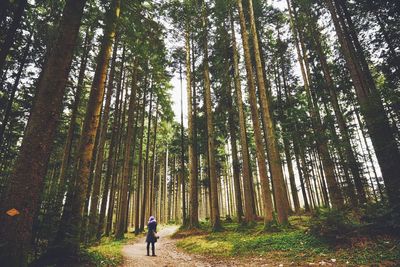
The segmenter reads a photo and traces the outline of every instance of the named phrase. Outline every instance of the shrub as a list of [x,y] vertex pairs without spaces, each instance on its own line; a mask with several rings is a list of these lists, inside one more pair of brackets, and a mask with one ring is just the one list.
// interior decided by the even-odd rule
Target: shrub
[[400,230],[400,213],[392,209],[388,206],[386,202],[382,202],[371,203],[367,204],[363,207],[361,219],[364,223],[368,224],[370,230],[375,230],[381,232],[398,233]]
[[356,229],[358,225],[352,218],[349,212],[345,210],[327,209],[318,209],[312,216],[309,222],[310,224],[309,230],[312,235],[325,239],[328,241],[337,241],[345,239],[352,232]]

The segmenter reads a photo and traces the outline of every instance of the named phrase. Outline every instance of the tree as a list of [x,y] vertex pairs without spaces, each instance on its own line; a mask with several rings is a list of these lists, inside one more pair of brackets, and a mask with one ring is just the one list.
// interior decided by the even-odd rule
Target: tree
[[[37,87],[37,94],[34,106],[26,129],[18,158],[14,166],[14,170],[6,193],[0,205],[0,236],[7,244],[1,248],[0,258],[3,263],[7,262],[12,266],[25,266],[27,262],[27,256],[30,246],[34,216],[38,208],[42,185],[53,143],[57,122],[61,112],[62,100],[73,54],[73,48],[76,43],[84,6],[86,1],[66,1],[57,37],[53,48],[49,53],[46,63],[43,68],[40,81]],[[12,209],[19,211],[19,216],[9,216],[6,212]]]
[[387,194],[392,207],[399,210],[400,196],[400,180],[396,177],[400,171],[400,153],[381,100],[362,49],[359,43],[357,34],[350,15],[347,10],[346,4],[342,1],[325,0],[326,6],[331,14],[338,37],[353,83],[358,101],[368,129],[382,172],[386,187]]
[[197,165],[197,160],[195,156],[195,152],[194,127],[195,127],[194,123],[192,94],[191,71],[191,63],[190,30],[190,25],[187,25],[187,28],[185,34],[186,66],[186,77],[187,91],[188,113],[188,154],[189,162],[188,160],[189,176],[190,187],[189,196],[189,205],[190,209],[189,222],[189,227],[193,228],[198,227],[199,223],[198,214],[198,188]]
[[256,146],[256,154],[258,166],[258,171],[260,178],[262,186],[263,193],[264,211],[264,222],[266,226],[273,220],[272,211],[273,213],[273,207],[271,194],[271,190],[269,184],[269,179],[267,175],[266,162],[266,155],[261,132],[261,128],[258,109],[257,106],[257,101],[255,89],[255,83],[253,77],[253,73],[251,59],[250,49],[249,44],[248,35],[243,7],[241,0],[237,0],[237,4],[238,8],[243,47],[244,53],[248,87],[249,95],[249,99],[254,131],[254,135]]
[[127,132],[126,137],[123,166],[122,185],[120,200],[121,202],[120,213],[115,236],[117,239],[121,239],[124,237],[126,218],[126,213],[128,206],[128,196],[129,174],[129,169],[133,167],[129,166],[132,164],[131,155],[132,145],[134,130],[133,126],[134,120],[134,113],[136,109],[135,102],[136,104],[137,90],[137,77],[138,67],[136,62],[134,68],[132,78],[133,79],[129,102]]
[[254,207],[254,199],[252,195],[253,189],[252,191],[253,186],[251,180],[251,169],[249,153],[247,137],[246,121],[243,104],[242,92],[239,73],[239,59],[234,28],[234,22],[233,17],[231,12],[230,15],[230,24],[232,39],[232,45],[234,74],[235,96],[238,109],[240,132],[239,130],[240,136],[241,152],[243,161],[242,170],[244,193],[244,202],[245,206],[244,213],[246,223],[251,223],[254,221],[256,214]]
[[[210,185],[211,202],[212,216],[211,220],[213,229],[217,230],[221,228],[220,217],[219,212],[218,191],[217,187],[218,181],[216,170],[215,153],[213,121],[211,94],[209,71],[208,60],[208,48],[207,33],[203,31],[203,50],[204,56],[203,60],[204,70],[204,98],[206,114],[207,124],[207,139],[208,157]],[[203,1],[202,6],[202,24],[203,30],[207,30],[207,7],[205,1]]]
[[73,190],[74,194],[66,201],[70,203],[70,210],[64,210],[62,221],[56,242],[57,247],[64,252],[66,251],[73,255],[78,253],[80,246],[80,234],[82,222],[82,216],[84,205],[84,201],[88,187],[88,180],[90,169],[90,163],[93,157],[94,142],[99,124],[99,119],[104,95],[106,75],[108,67],[108,61],[111,55],[111,50],[115,35],[117,20],[120,14],[120,0],[113,0],[106,16],[106,26],[101,46],[97,60],[97,64],[86,112],[82,133],[78,148],[78,168],[76,172],[76,183],[68,190]]
[[273,186],[275,202],[278,218],[279,223],[288,223],[288,202],[286,190],[284,183],[284,180],[281,161],[276,137],[274,121],[270,109],[270,100],[267,98],[266,87],[264,79],[263,68],[261,60],[258,37],[254,16],[252,0],[249,0],[249,7],[250,27],[253,39],[253,43],[255,56],[259,98],[260,98],[265,130],[265,134],[267,135],[267,143],[270,167],[271,169],[271,174],[273,181]]

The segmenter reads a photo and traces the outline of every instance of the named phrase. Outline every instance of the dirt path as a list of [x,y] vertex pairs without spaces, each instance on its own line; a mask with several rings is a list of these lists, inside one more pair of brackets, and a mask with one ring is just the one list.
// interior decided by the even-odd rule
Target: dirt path
[[257,257],[257,256],[246,258],[235,257],[225,258],[218,258],[210,256],[206,256],[189,254],[178,248],[176,245],[177,240],[171,238],[171,236],[178,228],[178,226],[168,226],[157,233],[161,237],[156,244],[156,257],[146,256],[146,248],[145,237],[140,238],[135,243],[124,246],[122,253],[124,257],[124,263],[121,267],[130,267],[135,266],[146,267],[150,266],[165,267],[177,266],[180,267],[210,267],[251,266],[274,266],[278,267],[289,266],[336,266],[338,265],[323,261],[318,263],[300,264],[289,263],[284,258],[279,260],[266,257]]
[[242,266],[247,265],[242,263],[240,264],[230,261],[229,262],[203,256],[194,255],[190,255],[176,248],[176,241],[169,237],[179,228],[176,226],[169,226],[158,232],[160,238],[156,245],[156,257],[146,256],[146,247],[145,238],[140,238],[136,243],[124,246],[122,251],[124,258],[124,262],[123,267],[138,266],[146,267],[149,266],[196,266],[200,267],[207,266]]

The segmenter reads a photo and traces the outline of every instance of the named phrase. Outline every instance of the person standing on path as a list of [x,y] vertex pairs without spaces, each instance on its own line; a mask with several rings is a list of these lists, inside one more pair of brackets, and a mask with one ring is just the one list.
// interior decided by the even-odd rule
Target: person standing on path
[[156,231],[157,225],[157,223],[154,217],[155,216],[150,216],[149,221],[147,226],[148,228],[148,232],[146,237],[147,247],[147,256],[150,256],[149,251],[150,245],[151,243],[152,249],[152,256],[156,256],[155,253],[155,242],[157,242],[157,238],[159,238],[156,236],[157,230]]

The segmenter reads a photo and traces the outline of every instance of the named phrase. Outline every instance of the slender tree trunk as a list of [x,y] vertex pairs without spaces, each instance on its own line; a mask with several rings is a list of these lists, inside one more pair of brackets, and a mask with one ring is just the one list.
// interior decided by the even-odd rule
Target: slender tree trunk
[[[144,167],[143,191],[143,193],[141,207],[140,229],[140,231],[144,231],[145,225],[145,219],[147,207],[148,197],[148,192],[149,188],[148,183],[148,172],[150,144],[151,120],[152,113],[153,99],[153,91],[151,91],[150,94],[149,106],[148,115],[147,136],[146,147],[146,153]],[[148,89],[153,90],[151,87]]]
[[94,141],[96,136],[104,94],[104,90],[109,58],[110,58],[112,45],[115,35],[116,24],[120,11],[120,0],[114,0],[106,16],[106,26],[99,54],[95,73],[87,107],[82,134],[78,151],[79,165],[76,175],[77,179],[74,194],[72,201],[71,214],[60,227],[59,232],[60,234],[57,242],[64,250],[69,251],[73,254],[79,252],[79,246],[84,198],[86,194],[88,183],[88,179],[90,168],[90,162],[93,156]]
[[149,216],[154,216],[153,209],[155,203],[154,198],[157,184],[155,179],[156,175],[155,173],[156,171],[156,163],[157,153],[156,155],[157,147],[157,134],[158,124],[159,104],[159,100],[158,98],[155,107],[156,114],[155,115],[153,125],[154,123],[153,129],[154,127],[153,134],[153,139],[152,144],[153,142],[152,150],[151,167],[149,170],[150,184],[149,191],[150,189],[149,200]]
[[308,105],[311,115],[315,138],[316,140],[318,152],[322,157],[324,173],[327,180],[332,206],[335,208],[339,208],[343,206],[343,197],[334,175],[334,164],[330,155],[329,154],[328,145],[324,130],[322,126],[321,119],[317,103],[313,102],[310,87],[310,72],[307,60],[306,51],[303,39],[301,35],[301,31],[299,28],[296,10],[293,10],[294,14],[294,19],[292,13],[292,9],[290,4],[290,0],[287,1],[293,34],[295,41],[298,58],[304,83],[304,87],[306,92]]
[[[87,239],[87,229],[89,217],[89,210],[90,198],[93,186],[95,163],[95,156],[97,153],[98,145],[99,143],[100,127],[97,128],[93,151],[92,158],[90,164],[90,169],[88,181],[88,185],[86,193],[85,200],[83,215],[81,234],[81,241],[86,241]],[[99,125],[101,125],[101,117],[100,115],[99,121]],[[72,204],[71,200],[69,203],[67,201],[66,204]],[[100,111],[101,115],[102,111]]]
[[[294,125],[292,129],[292,133],[293,147],[296,163],[296,164],[298,171],[299,177],[302,193],[303,198],[304,206],[306,212],[310,211],[309,201],[308,200],[305,187],[304,180],[304,176],[309,174],[306,174],[303,176],[304,171],[306,171],[306,170],[302,168],[302,164],[300,162],[300,151],[303,151],[302,145],[299,137],[298,134],[296,122],[294,122]],[[286,82],[286,77],[283,66],[283,62],[281,62],[281,66],[283,74],[284,90],[284,92],[288,106],[292,106],[293,101],[291,96],[290,89]],[[293,113],[290,108],[288,111],[288,116],[291,117],[293,116]],[[289,157],[290,155],[290,150],[289,152]],[[291,189],[294,190],[294,188]],[[285,153],[286,155],[286,150]]]
[[304,182],[304,178],[302,170],[302,166],[300,162],[299,155],[300,152],[299,151],[298,145],[296,144],[296,140],[294,140],[293,147],[294,145],[294,150],[296,161],[296,165],[298,170],[299,178],[301,186],[302,194],[303,198],[304,206],[305,211],[308,212],[310,211],[310,207],[309,202],[307,196],[306,190]]
[[250,26],[253,39],[253,43],[255,56],[259,98],[260,98],[262,111],[264,117],[266,138],[268,139],[267,145],[270,165],[271,169],[271,174],[273,181],[274,196],[275,200],[278,220],[281,223],[288,223],[288,202],[281,162],[277,139],[276,137],[274,121],[270,110],[270,101],[267,96],[262,64],[261,60],[259,44],[254,15],[252,0],[248,0],[249,6]]
[[400,171],[400,153],[381,100],[364,55],[350,17],[347,13],[345,3],[332,0],[325,0],[326,5],[331,14],[338,37],[355,89],[358,101],[361,107],[361,111],[365,119],[367,128],[371,138],[384,179],[389,200],[392,207],[397,210],[400,208],[400,179],[397,178]]
[[231,85],[229,80],[227,96],[228,106],[228,112],[229,114],[228,121],[229,127],[228,125],[231,141],[231,151],[232,157],[233,173],[234,187],[235,191],[236,209],[237,218],[239,223],[243,222],[242,221],[243,212],[241,192],[240,179],[240,163],[238,158],[238,154],[236,134],[236,129],[234,116],[236,115],[236,111],[234,109],[232,104]]
[[235,92],[236,102],[238,109],[240,132],[239,130],[240,135],[241,151],[243,163],[242,166],[242,170],[244,193],[244,210],[245,222],[250,223],[254,221],[256,214],[254,207],[254,199],[252,195],[251,169],[247,138],[246,121],[243,104],[242,92],[240,80],[239,67],[239,59],[234,29],[234,23],[233,18],[231,13],[230,15],[230,24],[232,37],[233,57],[234,76]]
[[118,115],[119,126],[118,127],[118,133],[117,137],[118,141],[117,149],[113,171],[114,171],[113,179],[113,183],[109,205],[109,209],[106,227],[105,235],[108,236],[115,231],[114,217],[114,210],[115,212],[115,219],[118,220],[120,212],[119,211],[121,206],[119,199],[120,194],[122,185],[123,167],[121,163],[125,144],[124,135],[125,137],[125,126],[127,107],[128,103],[127,92],[128,88],[124,82],[125,78],[125,69],[124,71],[123,78],[120,82],[124,88],[122,91],[120,102],[122,107]]
[[[192,148],[193,165],[194,174],[197,180],[197,186],[199,186],[198,182],[199,180],[199,165],[200,167],[198,154],[197,135],[197,96],[196,90],[195,63],[195,48],[193,38],[192,36],[191,41],[192,45],[191,49],[192,53],[191,55],[192,59],[191,63],[192,65],[191,71],[192,91],[192,98],[191,96],[192,102],[192,138],[193,144]],[[199,211],[197,211],[198,217],[199,215]],[[198,210],[198,205],[197,208]]]
[[322,67],[323,72],[325,81],[328,91],[330,95],[330,99],[338,124],[341,135],[343,140],[346,160],[346,162],[351,171],[355,184],[360,202],[365,204],[366,200],[363,182],[363,178],[361,177],[360,172],[357,161],[351,146],[350,139],[346,123],[339,105],[334,83],[329,69],[327,61],[326,56],[323,52],[321,45],[321,41],[319,35],[319,33],[315,31],[315,24],[309,26],[313,37],[313,43],[318,56],[319,61]]
[[237,6],[238,4],[240,22],[243,46],[244,52],[247,77],[248,88],[249,92],[249,98],[252,117],[254,132],[256,147],[256,155],[257,159],[259,176],[262,183],[263,194],[264,212],[264,221],[265,225],[269,224],[273,219],[272,213],[273,211],[273,207],[271,194],[271,190],[269,184],[269,179],[267,175],[265,147],[263,141],[259,116],[259,112],[257,106],[257,101],[254,82],[250,51],[248,38],[248,34],[245,19],[242,3],[242,0],[237,0]]
[[14,13],[14,17],[12,22],[8,30],[7,31],[4,41],[5,42],[1,44],[0,57],[0,77],[1,77],[4,70],[7,55],[8,55],[11,48],[13,46],[17,30],[20,26],[24,12],[28,2],[27,0],[18,0],[17,7]]
[[[3,145],[4,133],[12,112],[12,107],[21,77],[26,63],[29,52],[30,47],[32,42],[32,34],[28,37],[28,41],[24,49],[23,55],[15,77],[13,85],[11,91],[10,96],[7,102],[7,105],[4,111],[4,115],[1,126],[0,127],[0,149]],[[1,85],[0,83],[0,87],[1,89]]]
[[[138,163],[138,171],[136,187],[135,212],[135,235],[138,235],[140,232],[140,209],[141,205],[140,204],[140,200],[141,184],[143,176],[143,146],[145,117],[146,97],[147,93],[147,89],[145,87],[144,89],[142,102],[141,121],[141,127],[139,139],[140,139],[139,149],[138,154],[139,152]],[[146,87],[146,83],[145,81],[145,85]],[[146,77],[145,80],[146,82]]]
[[[182,66],[180,62],[179,65],[180,79],[181,105],[181,122],[180,126],[181,134],[181,139],[180,162],[181,166],[180,171],[180,180],[179,185],[182,189],[182,225],[186,225],[187,221],[186,210],[186,199],[185,194],[186,190],[185,181],[185,168],[184,147],[184,136],[183,115],[183,96],[182,75]],[[191,87],[190,86],[190,82],[189,81],[187,86]]]
[[197,160],[195,155],[196,149],[195,151],[194,132],[193,103],[191,76],[191,59],[190,55],[191,49],[190,44],[189,29],[189,25],[185,33],[186,59],[186,78],[187,90],[188,112],[188,157],[189,181],[190,185],[189,198],[189,228],[195,228],[199,226],[198,203],[198,188],[197,165]]
[[[123,72],[122,65],[121,66],[120,75],[116,92],[114,116],[111,128],[111,139],[110,141],[108,155],[106,171],[103,188],[101,206],[100,205],[99,221],[97,229],[96,239],[100,240],[102,234],[103,234],[105,223],[107,205],[107,201],[109,198],[109,194],[110,188],[112,192],[113,177],[112,179],[115,166],[115,162],[116,156],[118,139],[119,123],[119,115],[121,112],[122,102],[120,101],[120,97],[122,89]],[[111,200],[111,193],[110,195],[110,202]]]
[[[35,104],[31,112],[17,160],[15,164],[8,188],[0,205],[0,238],[4,244],[0,254],[0,262],[7,263],[11,266],[25,266],[30,248],[33,219],[38,208],[43,182],[47,167],[58,120],[60,115],[65,88],[79,29],[84,7],[86,1],[75,1],[67,0],[64,8],[54,49],[49,53],[47,61],[42,71],[38,86]],[[9,216],[5,212],[14,208],[20,212],[18,216]]]
[[[279,87],[278,96],[279,102],[281,102],[280,107],[280,115],[284,121],[281,126],[284,133],[283,139],[284,149],[288,170],[291,191],[296,214],[300,212],[300,205],[297,190],[294,174],[291,154],[290,149],[290,142],[288,138],[285,134],[290,136],[289,129],[284,125],[288,124],[287,119],[288,113],[286,110],[286,106],[283,105],[282,100],[282,92],[281,90],[279,70],[277,70],[278,76],[278,89]],[[286,103],[290,103],[289,95],[287,93],[288,89],[285,70],[282,56],[279,64],[282,72],[283,88],[286,95]]]
[[80,68],[78,77],[77,88],[75,94],[75,98],[73,106],[68,130],[65,145],[64,143],[64,148],[62,161],[60,169],[59,179],[59,183],[56,202],[56,208],[61,211],[62,203],[65,195],[66,189],[66,178],[68,167],[70,167],[72,144],[73,146],[73,139],[76,126],[80,103],[84,88],[84,81],[86,68],[89,55],[90,46],[90,42],[92,37],[91,30],[88,28],[86,32],[84,44],[84,50],[82,54]]
[[135,105],[137,92],[137,76],[138,66],[134,66],[134,69],[132,77],[133,81],[131,91],[129,102],[128,121],[127,126],[126,143],[125,141],[124,153],[122,183],[121,198],[120,196],[121,205],[119,217],[119,220],[117,221],[117,225],[115,237],[118,239],[124,238],[124,234],[126,226],[125,224],[126,220],[126,213],[128,206],[128,200],[129,172],[130,164],[132,164],[131,160],[132,140],[134,133],[134,114],[136,107]]
[[[104,147],[105,147],[108,125],[111,102],[113,92],[114,84],[115,70],[116,66],[115,65],[118,47],[118,38],[116,35],[116,40],[114,44],[113,53],[111,61],[110,70],[107,89],[106,96],[102,118],[100,131],[99,142],[97,149],[96,162],[93,179],[94,179],[92,196],[91,201],[89,224],[89,239],[93,238],[97,232],[98,218],[98,205],[100,196],[101,176],[103,168]],[[121,67],[123,66],[124,54],[125,50],[124,49],[122,58]],[[122,67],[121,70],[122,73]]]
[[[213,230],[217,230],[221,228],[220,216],[219,212],[218,189],[217,187],[218,183],[218,179],[216,170],[215,149],[214,133],[213,118],[211,96],[210,76],[209,72],[208,55],[208,42],[206,32],[203,38],[203,48],[204,56],[203,60],[204,68],[204,100],[206,113],[207,127],[207,137],[208,159],[209,164],[210,180],[210,187],[212,214],[211,221]],[[202,21],[203,29],[207,29],[207,10],[206,4],[203,0],[202,7]]]

